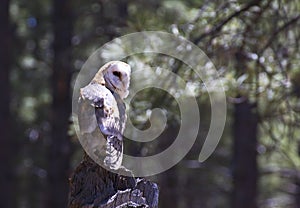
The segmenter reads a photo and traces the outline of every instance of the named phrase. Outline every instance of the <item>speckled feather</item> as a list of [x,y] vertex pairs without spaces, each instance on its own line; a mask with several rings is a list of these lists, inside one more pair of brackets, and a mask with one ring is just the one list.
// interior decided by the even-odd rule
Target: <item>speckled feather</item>
[[[123,141],[122,134],[124,130],[126,120],[125,105],[120,97],[117,93],[112,92],[104,86],[95,82],[91,82],[90,84],[80,90],[79,109],[79,122],[81,134],[87,138],[85,139],[91,139],[91,134],[94,140],[96,136],[100,140],[105,138],[106,143],[96,142],[93,143],[98,143],[102,145],[95,144],[93,150],[92,150],[99,159],[104,165],[112,169],[117,169],[121,166],[123,151]],[[88,144],[85,146],[94,146]]]

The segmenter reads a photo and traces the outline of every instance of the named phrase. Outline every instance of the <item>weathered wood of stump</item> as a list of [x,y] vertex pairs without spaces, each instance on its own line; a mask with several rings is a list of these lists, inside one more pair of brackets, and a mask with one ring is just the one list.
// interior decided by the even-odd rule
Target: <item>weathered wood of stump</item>
[[[70,180],[70,188],[68,208],[141,208],[154,208],[158,207],[158,195],[159,193],[158,186],[154,183],[141,178],[135,178],[132,176],[124,176],[109,171],[103,168],[87,156],[84,159],[79,165],[74,172]],[[124,168],[121,170],[131,174],[132,175],[130,171]]]

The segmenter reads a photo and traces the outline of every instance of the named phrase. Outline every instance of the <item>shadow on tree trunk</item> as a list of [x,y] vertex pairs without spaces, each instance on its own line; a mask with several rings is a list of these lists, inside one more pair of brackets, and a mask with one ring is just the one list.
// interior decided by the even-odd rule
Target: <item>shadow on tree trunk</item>
[[158,196],[159,192],[158,187],[156,184],[141,178],[134,178],[131,172],[125,168],[121,171],[129,172],[131,176],[124,176],[109,171],[101,167],[86,155],[85,155],[84,159],[75,170],[70,180],[70,191],[68,208],[87,208],[91,207],[96,208],[130,208],[128,207],[137,208],[135,207],[144,208],[154,208],[158,207]]

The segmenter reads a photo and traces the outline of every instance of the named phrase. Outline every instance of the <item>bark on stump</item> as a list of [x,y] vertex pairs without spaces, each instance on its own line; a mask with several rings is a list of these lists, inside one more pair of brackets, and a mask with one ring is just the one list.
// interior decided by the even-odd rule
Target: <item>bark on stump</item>
[[141,208],[158,208],[158,198],[159,192],[157,184],[154,183],[142,178],[135,178],[130,171],[124,168],[122,170],[133,176],[123,176],[109,171],[103,168],[87,156],[85,156],[83,160],[76,169],[70,179],[70,188],[68,208]]

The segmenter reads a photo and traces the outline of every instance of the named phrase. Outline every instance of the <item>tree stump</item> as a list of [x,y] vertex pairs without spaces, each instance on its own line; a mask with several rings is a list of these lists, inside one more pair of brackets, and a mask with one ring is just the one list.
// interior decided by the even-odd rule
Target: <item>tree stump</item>
[[130,176],[126,176],[114,173],[107,170],[96,163],[92,159],[85,155],[83,160],[75,170],[70,179],[70,188],[68,208],[141,208],[158,208],[158,198],[159,192],[157,184],[153,183],[143,178],[135,178],[130,171],[123,167],[121,171],[128,173],[125,175],[132,175]]

